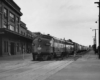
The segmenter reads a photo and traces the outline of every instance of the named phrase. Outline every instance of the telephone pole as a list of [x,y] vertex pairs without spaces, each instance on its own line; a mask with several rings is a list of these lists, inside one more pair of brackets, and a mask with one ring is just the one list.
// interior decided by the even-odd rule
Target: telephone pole
[[91,31],[95,31],[94,42],[93,47],[96,55],[97,49],[97,44],[96,40],[97,42],[96,37],[96,30],[97,30],[99,29],[95,29],[89,28],[93,30]]
[[95,42],[95,37],[93,36],[92,35],[93,39],[93,45]]
[[99,30],[97,29],[92,29],[94,32],[95,30],[95,34],[94,43],[96,46],[97,48],[97,43],[96,40],[97,42],[96,38],[96,30]]
[[[100,44],[100,40],[99,38],[98,50],[99,60],[100,58],[100,48],[99,50]],[[99,9],[99,14],[100,14],[100,2],[94,2],[94,3],[99,5],[97,6]],[[100,30],[99,26],[100,24],[99,23],[100,15],[99,15],[98,22],[98,27],[99,31],[98,29],[98,35],[100,33],[99,30]]]

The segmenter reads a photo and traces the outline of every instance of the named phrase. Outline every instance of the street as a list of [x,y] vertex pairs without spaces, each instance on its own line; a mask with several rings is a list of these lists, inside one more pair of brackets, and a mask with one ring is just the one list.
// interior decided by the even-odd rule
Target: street
[[86,54],[82,56],[76,60],[73,59],[75,58],[70,58],[62,60],[58,60],[44,61],[32,61],[32,58],[24,60],[3,61],[2,59],[0,62],[0,80],[100,80],[100,61],[97,56],[97,55],[94,54],[93,51],[91,51]]

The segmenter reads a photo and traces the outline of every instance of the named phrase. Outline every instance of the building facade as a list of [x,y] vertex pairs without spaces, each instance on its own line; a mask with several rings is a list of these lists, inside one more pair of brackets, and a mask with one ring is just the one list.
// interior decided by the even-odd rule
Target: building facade
[[0,56],[11,55],[15,55],[25,53],[30,53],[31,51],[32,38],[33,36],[32,37],[32,32],[30,32],[27,28],[25,23],[21,21],[21,18],[22,14],[20,10],[21,10],[19,6],[12,0],[0,0]]

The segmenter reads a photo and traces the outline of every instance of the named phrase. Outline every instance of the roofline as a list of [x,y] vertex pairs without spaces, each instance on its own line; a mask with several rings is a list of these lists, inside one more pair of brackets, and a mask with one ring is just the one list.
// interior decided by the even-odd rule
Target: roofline
[[[23,15],[21,11],[20,13],[18,10],[15,9],[17,8],[15,8],[6,0],[5,1],[7,4],[8,2],[8,6],[9,5],[20,14],[22,16]],[[20,8],[16,3],[12,0],[15,4],[17,6]]]

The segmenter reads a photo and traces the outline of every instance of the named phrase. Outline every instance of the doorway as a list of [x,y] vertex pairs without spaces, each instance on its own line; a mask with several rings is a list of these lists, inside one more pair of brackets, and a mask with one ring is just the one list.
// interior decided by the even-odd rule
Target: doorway
[[11,41],[10,50],[11,55],[12,55],[16,54],[14,52],[14,43],[12,42]]

